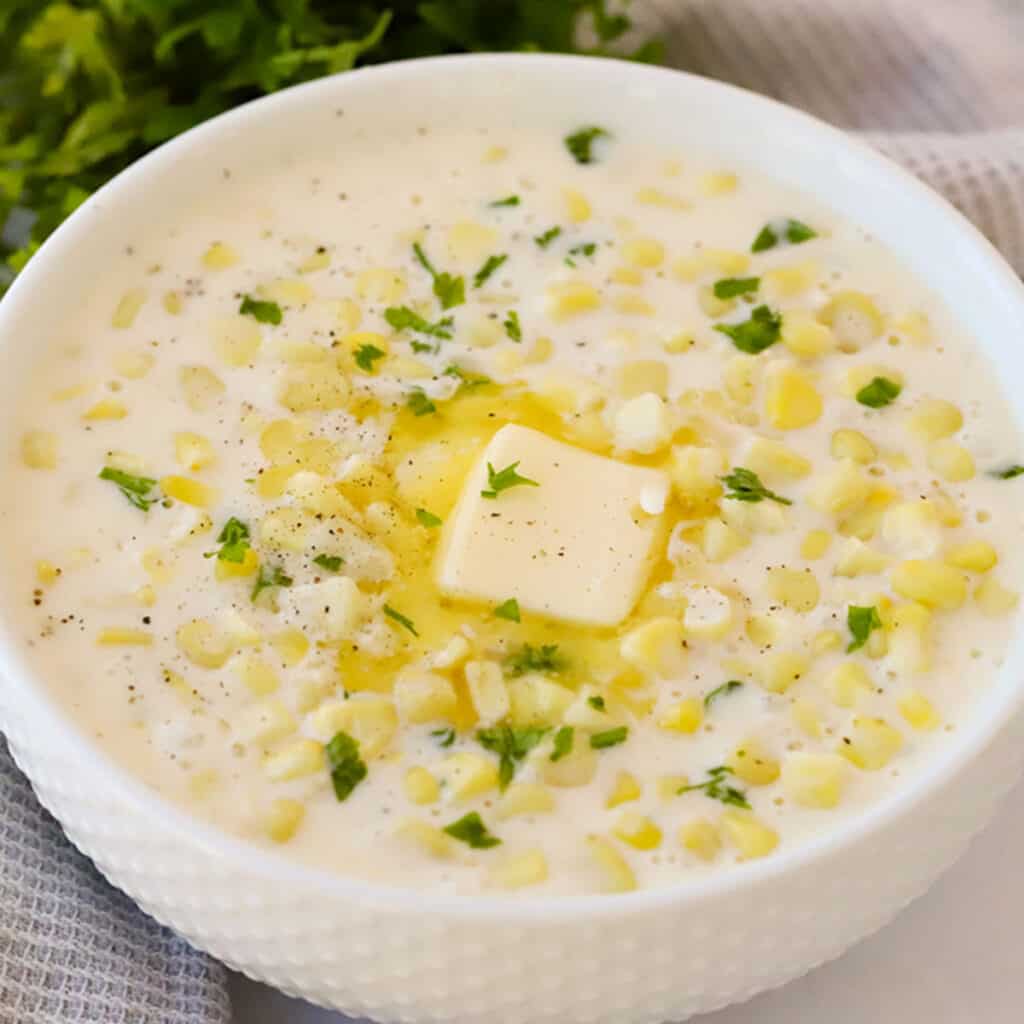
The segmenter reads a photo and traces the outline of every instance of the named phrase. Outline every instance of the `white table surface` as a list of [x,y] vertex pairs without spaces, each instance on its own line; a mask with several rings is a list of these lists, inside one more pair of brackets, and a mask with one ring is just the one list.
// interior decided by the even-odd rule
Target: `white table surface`
[[[1024,1019],[1024,788],[1022,784],[1002,807],[996,822],[975,841],[965,856],[937,885],[880,933],[856,947],[844,957],[779,990],[701,1018],[701,1024],[861,1024],[1020,1024]],[[344,1024],[351,1019],[317,1008],[240,977],[232,977],[232,995],[236,1024]]]

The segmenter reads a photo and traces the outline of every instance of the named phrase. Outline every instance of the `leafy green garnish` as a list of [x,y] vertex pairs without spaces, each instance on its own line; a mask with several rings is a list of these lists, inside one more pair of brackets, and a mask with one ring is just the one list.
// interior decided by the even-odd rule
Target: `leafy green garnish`
[[314,564],[330,572],[338,572],[344,563],[344,559],[340,556],[324,554],[319,554],[313,560]]
[[480,491],[483,497],[495,500],[500,493],[516,486],[539,486],[538,482],[520,475],[517,471],[519,460],[497,472],[491,463],[487,462],[488,482],[488,489]]
[[715,297],[722,300],[733,298],[757,291],[760,285],[760,277],[736,278],[721,278],[713,284],[713,292]]
[[511,195],[504,198],[490,202],[488,206],[492,208],[511,207],[520,206],[520,197],[517,195]]
[[439,272],[429,260],[419,242],[415,242],[413,246],[414,254],[417,260],[433,279],[433,292],[441,304],[443,311],[465,303],[465,286],[464,279],[460,276],[454,276],[446,272]]
[[553,739],[553,748],[549,759],[556,762],[560,760],[571,753],[574,743],[574,729],[570,726],[562,726],[555,733]]
[[570,248],[564,262],[571,267],[575,267],[577,262],[572,258],[578,256],[590,258],[593,257],[597,247],[596,243],[590,242],[579,244]]
[[515,598],[509,598],[496,607],[493,614],[497,617],[518,623],[521,623],[521,615],[518,603]]
[[442,829],[445,833],[475,849],[489,849],[501,844],[501,840],[490,833],[478,813],[474,811],[469,813]]
[[999,479],[1006,480],[1015,478],[1024,474],[1024,466],[1015,464],[1001,470],[994,471],[990,474]]
[[742,682],[735,680],[731,680],[713,689],[706,694],[703,700],[704,708],[708,708],[718,697],[723,696],[743,686]]
[[780,242],[780,236],[791,244],[799,244],[817,237],[817,233],[811,228],[798,220],[786,219],[778,230],[770,224],[766,224],[757,235],[751,246],[751,251],[755,253],[761,252],[775,247]]
[[418,638],[419,634],[412,620],[405,616],[389,605],[385,604],[383,607],[383,611],[386,616],[390,618]]
[[621,726],[591,735],[590,740],[590,746],[594,749],[605,749],[623,743],[627,739],[629,730],[627,726]]
[[446,341],[452,337],[451,329],[453,322],[452,317],[446,317],[433,324],[407,306],[385,308],[385,318],[388,324],[396,330],[408,329]]
[[386,353],[379,348],[371,344],[362,344],[354,353],[354,361],[359,368],[369,373],[373,372],[374,364],[377,360],[385,357]]
[[884,377],[876,376],[856,393],[856,399],[860,404],[877,409],[891,404],[899,395],[902,389],[900,385]]
[[578,164],[589,164],[594,163],[593,144],[597,139],[610,137],[610,133],[605,129],[598,126],[586,126],[564,138],[565,146]]
[[357,786],[368,774],[367,766],[360,756],[359,743],[344,731],[338,731],[326,745],[326,755],[331,779],[336,798],[340,802],[346,800]]
[[456,394],[460,394],[465,392],[491,383],[491,379],[483,375],[471,374],[458,365],[453,363],[446,367],[442,375],[452,377],[458,379],[460,383]]
[[558,645],[544,645],[536,647],[526,643],[520,650],[506,658],[504,664],[510,675],[515,676],[520,676],[529,672],[545,672],[556,673],[564,670],[568,664],[567,659],[559,653]]
[[510,310],[503,322],[503,326],[508,336],[513,342],[520,343],[522,340],[522,332],[518,314],[515,310]]
[[757,474],[745,467],[737,467],[728,474],[720,478],[727,488],[724,498],[755,503],[767,499],[785,505],[793,505],[791,500],[781,496],[767,488],[760,480]]
[[264,590],[291,586],[293,581],[279,566],[269,567],[261,565],[251,592],[251,601],[256,602]]
[[415,388],[409,394],[407,400],[407,405],[414,415],[418,417],[436,412],[436,405],[426,394],[421,388]]
[[280,306],[275,302],[255,299],[248,295],[244,295],[239,308],[239,314],[253,316],[258,322],[279,325],[282,321],[282,312]]
[[415,515],[418,522],[425,527],[430,528],[435,528],[442,525],[442,519],[434,514],[423,508],[415,508]]
[[430,736],[438,740],[438,745],[443,748],[449,748],[454,744],[456,737],[456,733],[454,728],[439,728],[431,731]]
[[556,238],[560,236],[562,232],[562,228],[558,226],[553,226],[534,238],[535,243],[542,249],[547,248]]
[[155,479],[130,474],[112,467],[104,467],[97,476],[101,479],[115,483],[121,492],[133,506],[146,511],[157,498],[147,496],[157,483]]
[[799,221],[792,219],[787,219],[785,226],[785,234],[786,240],[792,244],[798,244],[817,237],[817,233],[807,225]]
[[735,324],[715,324],[714,329],[728,336],[738,350],[750,354],[758,354],[778,342],[781,336],[782,319],[781,315],[773,311],[766,305],[760,305],[754,308],[748,320]]
[[477,740],[484,748],[499,755],[499,784],[501,789],[505,789],[514,777],[516,763],[523,760],[526,756],[540,741],[549,730],[542,728],[514,728],[508,725],[500,725],[492,728],[477,730]]
[[221,546],[218,551],[207,556],[211,557],[215,553],[218,560],[232,563],[241,564],[245,559],[246,553],[250,547],[250,531],[247,524],[232,516],[226,522],[217,537],[217,541]]
[[607,712],[605,697],[598,695],[587,698],[587,704],[593,709],[602,712]]
[[872,631],[883,627],[877,608],[873,606],[859,606],[849,605],[847,616],[847,623],[852,639],[847,648],[847,653],[860,649],[866,644]]
[[744,792],[726,783],[726,776],[733,774],[732,768],[722,765],[709,770],[707,779],[701,783],[684,786],[677,790],[677,794],[682,794],[693,791],[703,791],[707,797],[718,800],[724,804],[750,809],[750,805]]
[[507,254],[498,254],[489,257],[475,274],[473,280],[474,287],[479,288],[487,281],[490,276],[506,262],[508,258]]

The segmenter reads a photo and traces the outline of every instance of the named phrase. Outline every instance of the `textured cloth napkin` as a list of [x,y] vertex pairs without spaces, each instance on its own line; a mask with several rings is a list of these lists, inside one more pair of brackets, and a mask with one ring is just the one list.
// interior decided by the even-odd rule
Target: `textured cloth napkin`
[[[866,133],[869,140],[944,193],[992,239],[1018,271],[1024,274],[1024,2],[1020,0],[736,0],[637,0],[633,11],[643,31],[657,30],[667,41],[667,63],[757,90],[805,109],[844,128]],[[54,821],[40,808],[0,742],[0,1024],[225,1024],[231,1018],[224,970],[139,912],[66,843]]]

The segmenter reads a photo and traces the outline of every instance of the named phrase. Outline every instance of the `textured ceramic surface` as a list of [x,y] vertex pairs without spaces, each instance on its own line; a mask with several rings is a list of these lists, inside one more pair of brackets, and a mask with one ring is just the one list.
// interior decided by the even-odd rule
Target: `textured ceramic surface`
[[[195,824],[123,776],[71,729],[26,670],[4,626],[0,598],[0,720],[16,758],[72,840],[147,911],[231,965],[308,999],[382,1021],[616,1022],[653,1024],[716,1008],[797,976],[880,927],[951,864],[1024,768],[1024,652],[1016,649],[970,721],[950,736],[947,755],[905,791],[814,843],[674,889],[543,904],[526,899],[467,901],[376,887],[305,870]],[[1024,348],[1024,289],[985,241],[937,197],[869,151],[807,117],[749,94],[671,71],[564,57],[445,58],[360,72],[281,93],[203,126],[139,163],[79,211],[38,254],[0,308],[0,343],[7,372],[0,386],[0,409],[5,410],[36,339],[45,339],[86,289],[95,267],[109,263],[145,221],[157,195],[164,210],[182,209],[225,165],[273,161],[327,132],[337,133],[339,152],[361,141],[359,124],[400,131],[444,117],[567,127],[596,120],[617,132],[720,153],[725,164],[764,166],[764,153],[774,154],[767,170],[866,225],[940,292],[1009,379],[1022,379]]]

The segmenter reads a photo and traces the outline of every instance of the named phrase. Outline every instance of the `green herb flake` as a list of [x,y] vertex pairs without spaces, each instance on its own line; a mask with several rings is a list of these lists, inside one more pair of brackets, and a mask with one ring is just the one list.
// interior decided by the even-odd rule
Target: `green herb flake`
[[354,353],[354,361],[358,367],[368,373],[372,373],[374,369],[374,363],[378,360],[385,357],[386,353],[379,348],[371,344],[362,344]]
[[592,258],[596,252],[597,246],[595,242],[577,244],[569,249],[565,262],[569,267],[576,267],[576,262],[575,257],[581,257]]
[[456,733],[454,728],[439,728],[431,731],[430,736],[438,741],[438,745],[442,748],[449,748],[454,744],[456,737]]
[[760,480],[757,474],[745,467],[737,467],[728,474],[720,478],[727,488],[724,498],[729,499],[754,503],[767,499],[785,505],[792,505],[792,501],[768,489]]
[[510,598],[503,602],[495,608],[493,613],[496,617],[517,623],[521,623],[521,617],[519,605],[515,598]]
[[600,712],[607,712],[605,697],[597,695],[596,696],[592,696],[587,699],[587,704],[593,709]]
[[785,226],[785,236],[788,242],[792,244],[800,244],[817,237],[817,232],[807,225],[797,220],[791,219],[787,219]]
[[503,322],[503,326],[508,336],[513,342],[518,343],[522,342],[522,331],[518,313],[514,310],[510,310]]
[[621,726],[616,728],[593,734],[590,738],[590,747],[596,750],[604,749],[624,743],[628,736],[628,726]]
[[817,237],[817,232],[803,222],[793,219],[785,219],[778,230],[770,224],[766,224],[757,235],[751,246],[751,252],[758,253],[774,248],[783,237],[788,243],[795,245],[803,243]]
[[560,653],[557,645],[543,645],[536,647],[526,643],[520,650],[506,658],[504,663],[509,675],[518,676],[531,672],[559,673],[569,666],[567,659]]
[[137,508],[146,511],[157,498],[147,496],[157,483],[155,479],[130,474],[112,467],[104,467],[97,476],[101,479],[114,483],[129,502]]
[[499,846],[502,841],[490,833],[478,813],[474,811],[469,813],[442,829],[445,833],[475,849],[487,849]]
[[438,272],[426,255],[420,243],[416,242],[413,247],[415,257],[422,267],[429,273],[433,280],[433,292],[441,304],[443,311],[465,303],[465,286],[464,279],[460,276],[454,276],[446,272]]
[[529,727],[525,728],[514,728],[508,725],[501,725],[477,731],[477,740],[485,749],[499,756],[499,786],[503,791],[513,779],[517,763],[523,760],[532,749],[541,741],[548,730],[544,728]]
[[425,527],[430,528],[435,528],[442,525],[442,519],[434,514],[423,508],[415,508],[415,515],[418,522]]
[[1007,480],[1015,478],[1024,474],[1024,466],[1015,464],[1004,469],[994,471],[990,474],[998,479]]
[[483,386],[492,383],[491,379],[483,375],[471,374],[458,365],[453,363],[445,368],[442,375],[458,379],[460,383],[456,394],[462,394],[466,392]]
[[562,228],[558,226],[553,226],[534,238],[535,243],[542,249],[546,249],[554,240],[560,236],[562,232]]
[[728,336],[738,350],[750,354],[757,354],[778,342],[781,336],[782,318],[780,314],[771,310],[767,305],[760,305],[754,308],[748,320],[735,324],[716,324],[713,329]]
[[437,411],[436,405],[426,394],[421,388],[415,388],[408,394],[407,401],[407,407],[413,412],[414,416],[418,417],[434,413]]
[[565,137],[564,142],[567,149],[577,163],[583,165],[587,165],[595,162],[593,147],[595,141],[602,138],[611,138],[610,133],[604,128],[597,126],[586,126]]
[[250,531],[247,525],[235,517],[230,517],[226,522],[217,537],[217,542],[222,546],[215,552],[208,553],[205,557],[211,557],[215,554],[218,560],[238,564],[244,562],[247,552],[250,548]]
[[319,554],[313,560],[314,564],[330,572],[339,572],[345,560],[340,556],[324,554]]
[[258,322],[279,325],[282,321],[282,312],[280,307],[276,302],[255,299],[248,295],[244,295],[238,310],[240,314],[253,316]]
[[491,208],[516,207],[520,205],[520,197],[517,195],[510,195],[501,199],[490,202],[488,205]]
[[519,460],[497,472],[491,463],[487,462],[488,480],[488,488],[480,492],[483,497],[490,499],[496,499],[498,495],[504,491],[517,486],[528,486],[539,487],[538,482],[520,475],[517,471]]
[[474,288],[480,288],[492,275],[496,271],[508,260],[508,254],[498,254],[487,257],[487,259],[474,276],[473,281]]
[[569,755],[572,751],[574,743],[574,729],[570,726],[562,726],[555,733],[553,739],[553,748],[549,758],[551,761],[556,762]]
[[729,784],[726,780],[726,776],[733,774],[732,769],[724,765],[713,768],[708,771],[708,777],[704,782],[685,786],[676,791],[679,795],[693,791],[701,791],[708,797],[719,801],[725,804],[750,809],[750,805],[744,792]]
[[359,743],[344,731],[338,731],[326,745],[326,754],[329,771],[336,798],[340,802],[346,801],[357,785],[366,778],[368,771],[367,766],[360,756]]
[[778,236],[771,226],[766,224],[757,235],[751,246],[751,252],[756,253],[768,250],[778,244]]
[[268,567],[260,565],[258,575],[251,592],[251,601],[255,603],[262,593],[266,590],[274,588],[290,587],[294,581],[279,567]]
[[722,696],[724,696],[743,686],[742,682],[735,680],[730,680],[708,692],[703,699],[704,708],[709,708],[715,700]]
[[409,632],[418,638],[419,634],[412,620],[405,616],[389,605],[385,604],[383,607],[384,614]]
[[856,393],[856,400],[861,404],[875,409],[884,407],[892,403],[899,395],[902,389],[900,385],[884,377],[876,376]]
[[847,623],[852,639],[847,648],[848,654],[865,646],[873,630],[882,628],[882,623],[877,608],[873,606],[859,606],[849,605],[847,616]]
[[721,300],[729,299],[756,292],[760,285],[760,277],[736,278],[721,278],[713,284],[713,290],[714,296]]
[[407,306],[387,307],[384,314],[386,322],[396,330],[407,329],[443,340],[449,340],[452,336],[453,317],[446,317],[433,324]]

